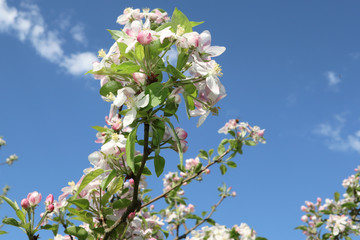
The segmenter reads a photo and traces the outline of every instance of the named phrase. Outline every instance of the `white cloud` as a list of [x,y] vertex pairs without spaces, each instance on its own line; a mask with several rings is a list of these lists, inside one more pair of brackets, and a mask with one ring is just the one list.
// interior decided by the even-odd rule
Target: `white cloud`
[[84,53],[72,54],[71,53],[70,57],[65,57],[63,63],[62,61],[61,66],[65,67],[70,73],[74,75],[78,75],[86,73],[88,70],[92,68],[92,62],[93,62],[98,60],[96,56],[93,53],[89,52],[82,52]]
[[[73,75],[83,74],[87,70],[91,68],[91,64],[96,58],[95,54],[87,52],[65,55],[62,45],[63,42],[59,36],[59,32],[52,30],[48,30],[43,17],[38,6],[33,4],[26,4],[22,3],[19,9],[13,7],[9,7],[6,0],[0,0],[0,33],[8,33],[13,34],[21,41],[26,42],[30,42],[38,54],[49,61],[63,67],[66,72]],[[85,42],[86,40],[82,25],[78,24],[71,29],[71,33],[74,39],[77,41]]]
[[84,33],[84,26],[80,24],[76,24],[75,26],[70,29],[70,32],[74,40],[75,40],[81,43],[86,44],[87,42],[87,40]]
[[320,136],[326,137],[326,144],[330,150],[343,151],[347,151],[352,150],[360,153],[360,130],[352,134],[344,134],[343,130],[345,126],[346,119],[340,115],[335,115],[336,122],[332,124],[326,123],[319,124],[314,130],[314,133]]
[[326,74],[328,81],[329,86],[334,86],[340,83],[341,81],[340,77],[334,72],[330,71],[329,70]]

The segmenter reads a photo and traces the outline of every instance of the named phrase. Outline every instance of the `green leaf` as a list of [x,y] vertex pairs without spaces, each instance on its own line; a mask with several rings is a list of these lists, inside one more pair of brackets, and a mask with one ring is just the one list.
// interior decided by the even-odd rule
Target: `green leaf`
[[140,66],[137,64],[133,62],[129,61],[125,62],[124,62],[118,65],[114,64],[111,65],[111,69],[115,71],[119,74],[131,74],[140,70]]
[[135,47],[135,55],[136,59],[140,62],[142,62],[145,56],[144,47],[145,46],[140,45],[142,44],[137,43]]
[[124,32],[116,30],[111,30],[107,29],[107,31],[111,34],[112,38],[116,41],[120,38],[123,37],[127,37],[127,36]]
[[261,237],[256,237],[255,240],[267,240],[267,238]]
[[104,173],[104,170],[102,169],[97,169],[93,171],[92,171],[85,176],[82,181],[75,196],[78,196],[85,187],[92,181],[97,177],[103,173]]
[[12,218],[4,218],[2,221],[3,225],[4,224],[10,225],[18,227],[20,226],[20,224],[16,219]]
[[237,164],[236,163],[232,161],[229,161],[225,163],[227,164],[227,165],[232,168],[236,168],[237,166]]
[[100,132],[106,132],[111,129],[103,127],[97,126],[92,126],[92,128]]
[[106,83],[101,87],[100,92],[101,95],[106,97],[110,92],[114,94],[115,95],[117,95],[117,90],[122,88],[123,87],[121,83],[116,81],[110,81]]
[[113,208],[116,209],[120,209],[128,207],[131,203],[131,201],[127,199],[120,199],[116,201],[113,204]]
[[2,230],[0,230],[0,235],[7,234],[7,232]]
[[200,22],[198,22],[190,21],[192,27],[198,26],[199,25],[203,23],[204,23],[204,21]]
[[177,68],[180,72],[182,69],[186,64],[188,60],[189,56],[190,55],[184,52],[181,52],[178,56],[178,58],[176,68],[176,70]]
[[158,32],[168,27],[172,27],[169,29],[174,32],[175,32],[176,26],[174,23],[170,22],[166,23],[165,23],[158,27],[155,31]]
[[68,207],[67,210],[74,216],[71,218],[84,222],[89,223],[91,226],[93,222],[93,215],[91,213],[81,210],[76,209],[74,208]]
[[108,185],[117,174],[118,173],[114,170],[112,170],[110,174],[102,181],[101,185],[100,185],[103,190],[105,190],[106,189]]
[[120,55],[126,57],[126,58],[134,60],[135,57],[132,51],[131,51],[127,53],[126,52],[127,47],[128,47],[125,43],[121,42],[117,42],[120,53]]
[[353,208],[357,208],[357,204],[356,204],[352,202],[349,202],[342,204],[343,209],[344,207],[349,209]]
[[218,149],[218,154],[221,155],[226,151],[225,146],[222,144],[219,145],[217,151]]
[[174,115],[177,111],[179,105],[175,103],[174,98],[169,98],[171,99],[167,99],[166,102],[165,108],[162,109],[164,113],[164,116],[170,116]]
[[172,15],[171,22],[175,24],[177,29],[178,24],[179,25],[184,28],[185,32],[185,33],[192,32],[192,25],[188,19],[185,14],[184,14],[179,10],[176,7]]
[[256,144],[254,141],[250,140],[246,140],[245,143],[246,145],[251,146],[255,146]]
[[338,202],[340,198],[340,194],[337,192],[334,193],[334,198],[336,202]]
[[223,175],[227,172],[227,168],[223,163],[220,167],[221,174]]
[[160,82],[155,82],[151,84],[146,88],[146,93],[150,95],[150,102],[148,106],[149,108],[153,108],[157,106],[165,101],[169,94],[169,89],[164,87]]
[[86,199],[75,199],[71,200],[68,200],[68,202],[75,205],[81,209],[85,209],[84,210],[89,208],[89,201]]
[[298,229],[303,231],[307,231],[307,227],[302,225],[295,228],[296,231]]
[[165,159],[159,155],[157,154],[155,154],[154,163],[155,171],[158,178],[162,173],[164,170],[165,163]]
[[183,167],[183,151],[181,147],[180,139],[179,139],[178,135],[177,135],[174,127],[170,120],[168,118],[164,118],[164,119],[168,124],[173,132],[174,135],[176,139],[177,147],[179,155],[180,161],[180,168]]
[[18,209],[17,211],[16,209],[16,214],[23,224],[24,223],[27,221],[25,221],[26,219],[24,212],[22,210]]
[[200,150],[200,154],[199,152],[198,157],[202,158],[203,159],[208,160],[209,157],[207,152],[204,150]]
[[84,228],[75,226],[70,226],[72,227],[68,227],[64,232],[64,233],[75,236],[79,238],[79,240],[85,240],[87,238],[88,234],[88,233]]
[[[323,239],[328,239],[332,236],[331,235],[330,233],[325,233],[327,234],[323,234],[322,238],[323,236]],[[349,239],[351,240],[351,238]]]
[[165,131],[165,123],[162,121],[158,119],[157,119],[151,123],[151,126],[153,130],[153,135],[152,139],[154,146],[159,146],[163,138]]
[[15,211],[15,213],[18,209],[19,211],[19,208],[16,202],[11,201],[10,199],[4,196],[0,196],[0,198],[1,198],[11,206]]
[[184,79],[187,77],[183,74],[176,68],[170,64],[168,64],[166,68],[166,71],[171,74],[177,79]]
[[54,236],[56,236],[58,232],[58,229],[59,225],[57,224],[49,225],[51,224],[46,224],[46,225],[39,227],[42,229],[47,230],[51,230],[53,232]]
[[212,225],[216,225],[216,223],[213,219],[209,218],[210,219],[206,219],[206,223],[207,222]]
[[131,132],[128,136],[126,143],[126,161],[131,170],[135,173],[135,165],[134,160],[135,150],[135,146],[137,130],[138,126],[136,126]]

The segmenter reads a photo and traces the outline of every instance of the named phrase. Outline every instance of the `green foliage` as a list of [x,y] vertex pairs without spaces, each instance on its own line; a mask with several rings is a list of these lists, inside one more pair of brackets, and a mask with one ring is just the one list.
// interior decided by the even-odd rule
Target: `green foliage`
[[72,227],[68,227],[64,232],[67,234],[75,236],[79,238],[79,240],[86,240],[87,236],[88,238],[88,233],[84,228],[75,226],[70,226]]
[[97,177],[103,173],[104,173],[104,170],[102,169],[97,169],[93,171],[92,171],[85,176],[82,181],[75,196],[78,196],[85,187],[92,181]]

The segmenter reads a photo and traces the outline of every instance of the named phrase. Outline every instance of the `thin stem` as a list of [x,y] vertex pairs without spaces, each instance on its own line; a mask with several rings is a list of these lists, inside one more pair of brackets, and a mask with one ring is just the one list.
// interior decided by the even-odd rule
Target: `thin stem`
[[202,169],[197,173],[196,173],[177,184],[171,188],[169,190],[158,196],[146,203],[141,206],[141,208],[143,208],[162,198],[166,196],[173,190],[181,186],[195,178],[201,174],[207,169],[213,165],[214,164],[222,161],[223,157],[228,154],[231,150],[231,148],[229,148],[218,158],[212,162],[209,163]]
[[182,239],[186,237],[190,232],[194,230],[201,225],[210,218],[215,211],[216,209],[226,197],[225,193],[216,204],[212,207],[212,211],[209,213],[207,217],[202,220],[193,227],[185,232],[184,234],[180,236],[175,238],[175,240]]

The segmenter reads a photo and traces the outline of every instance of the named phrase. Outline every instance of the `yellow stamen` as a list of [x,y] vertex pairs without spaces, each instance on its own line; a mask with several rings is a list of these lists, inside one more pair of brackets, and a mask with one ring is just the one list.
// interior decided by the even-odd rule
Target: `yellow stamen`
[[106,55],[105,51],[102,49],[98,51],[98,57],[100,58],[104,58]]

